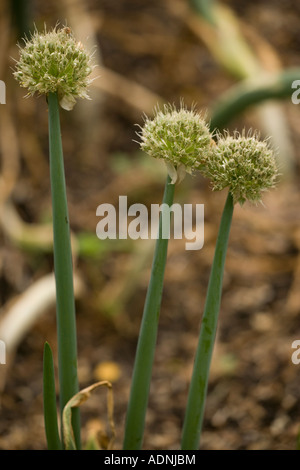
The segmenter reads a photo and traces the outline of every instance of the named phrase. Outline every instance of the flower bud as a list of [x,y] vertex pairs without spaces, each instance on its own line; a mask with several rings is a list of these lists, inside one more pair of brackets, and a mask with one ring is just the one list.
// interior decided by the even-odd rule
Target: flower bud
[[220,133],[217,137],[217,145],[212,147],[209,157],[205,163],[204,175],[210,178],[213,186],[213,190],[221,190],[227,187],[233,196],[234,203],[240,203],[241,205],[247,200],[256,203],[261,201],[261,194],[262,192],[274,187],[278,176],[278,170],[274,153],[272,149],[269,145],[268,141],[259,141],[257,133],[245,135],[245,131],[241,135],[236,131],[233,137],[229,135],[222,136]]
[[173,184],[183,178],[186,172],[192,173],[192,171],[200,168],[203,156],[209,149],[211,141],[211,135],[208,126],[203,118],[193,110],[189,111],[181,105],[180,111],[171,105],[165,105],[162,111],[157,107],[153,121],[146,116],[144,125],[138,133],[141,139],[140,148],[154,158],[163,159],[167,165],[167,169]]
[[69,27],[59,29],[56,26],[53,30],[40,34],[36,29],[30,39],[24,39],[25,44],[24,48],[20,48],[20,58],[16,65],[14,76],[21,86],[28,89],[29,95],[33,95],[34,93],[43,94],[53,93],[57,92],[60,104],[63,108],[69,110],[73,108],[77,98],[85,98],[89,99],[87,88],[92,81],[89,77],[93,69],[92,60],[92,55],[85,51],[81,43],[76,41]]

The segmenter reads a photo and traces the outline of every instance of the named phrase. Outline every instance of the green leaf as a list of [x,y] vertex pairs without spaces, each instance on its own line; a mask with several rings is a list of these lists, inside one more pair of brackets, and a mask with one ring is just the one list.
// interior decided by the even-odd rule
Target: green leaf
[[58,428],[56,400],[55,383],[53,359],[52,352],[50,346],[46,341],[44,348],[43,367],[43,389],[44,411],[44,415],[45,429],[47,441],[48,449],[51,450],[62,450],[62,445],[60,439]]

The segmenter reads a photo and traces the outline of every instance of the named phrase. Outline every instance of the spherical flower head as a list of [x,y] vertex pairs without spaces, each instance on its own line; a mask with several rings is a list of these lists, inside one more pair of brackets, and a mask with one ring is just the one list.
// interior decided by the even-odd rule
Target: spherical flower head
[[28,95],[39,94],[47,94],[50,92],[57,92],[60,104],[65,109],[69,110],[73,108],[77,98],[85,98],[89,99],[87,88],[92,80],[89,78],[93,68],[92,61],[92,54],[85,51],[81,42],[76,41],[70,28],[66,27],[59,29],[56,27],[47,33],[46,28],[42,35],[36,29],[29,39],[24,39],[25,45],[23,48],[19,47],[20,51],[20,58],[16,65],[14,76],[21,86],[28,89]]
[[236,132],[233,136],[228,135],[222,136],[220,133],[217,137],[217,143],[212,149],[209,157],[206,162],[204,174],[211,179],[213,186],[213,190],[221,190],[227,187],[232,194],[234,203],[240,203],[241,206],[246,200],[256,203],[261,201],[261,193],[275,186],[278,176],[278,170],[274,153],[267,140],[259,141],[257,133],[245,135],[245,131],[241,134]]
[[193,110],[187,110],[182,103],[180,109],[176,110],[175,106],[169,105],[165,105],[161,111],[158,107],[155,111],[155,115],[152,120],[147,117],[145,119],[144,125],[138,133],[141,139],[140,148],[154,158],[163,159],[167,166],[168,172],[173,183],[182,179],[187,171],[189,173],[200,168],[203,154],[208,151],[212,138],[207,124],[201,116]]

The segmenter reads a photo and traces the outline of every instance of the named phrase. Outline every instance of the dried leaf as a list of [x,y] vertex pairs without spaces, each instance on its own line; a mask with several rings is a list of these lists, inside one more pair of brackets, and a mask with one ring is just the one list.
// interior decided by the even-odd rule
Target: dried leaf
[[95,383],[84,389],[79,392],[71,398],[65,406],[63,412],[63,432],[65,448],[67,450],[75,450],[76,448],[75,440],[71,422],[72,418],[72,408],[78,407],[82,405],[90,396],[93,391],[97,388],[101,386],[105,386],[108,388],[107,403],[108,420],[109,420],[111,431],[111,437],[107,445],[107,449],[111,449],[115,436],[115,429],[113,417],[113,401],[112,386],[110,382],[106,381],[101,381]]

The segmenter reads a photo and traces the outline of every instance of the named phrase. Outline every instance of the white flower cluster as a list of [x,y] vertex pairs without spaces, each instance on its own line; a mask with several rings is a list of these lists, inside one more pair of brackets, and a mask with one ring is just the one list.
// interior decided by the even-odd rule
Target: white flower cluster
[[41,34],[36,30],[30,39],[25,39],[25,47],[20,48],[20,58],[16,65],[16,69],[14,75],[22,87],[27,88],[31,96],[35,93],[44,94],[51,92],[57,92],[61,106],[65,109],[69,110],[73,108],[77,98],[89,98],[87,88],[91,82],[90,75],[93,69],[92,60],[92,54],[86,52],[81,42],[76,41],[70,28],[66,27],[59,29],[56,27],[52,30]]
[[141,139],[141,149],[153,157],[164,159],[173,183],[182,179],[186,172],[190,173],[201,166],[201,159],[206,160],[205,153],[209,150],[212,139],[207,123],[200,115],[193,111],[189,111],[182,106],[178,112],[173,105],[165,105],[163,110],[157,109],[154,120],[146,119],[143,127],[138,134]]
[[141,149],[153,157],[165,160],[172,183],[180,181],[186,172],[192,173],[193,171],[198,170],[212,181],[213,190],[222,190],[226,187],[231,192],[234,202],[242,204],[247,200],[255,203],[261,201],[261,192],[274,187],[278,176],[278,170],[274,153],[267,141],[260,141],[257,133],[240,134],[236,131],[231,137],[228,132],[223,135],[217,134],[215,142],[207,124],[201,116],[193,111],[189,111],[182,107],[177,111],[172,105],[166,105],[163,110],[156,110],[156,114],[152,120],[146,118],[144,125],[138,133],[141,140],[140,145]]

